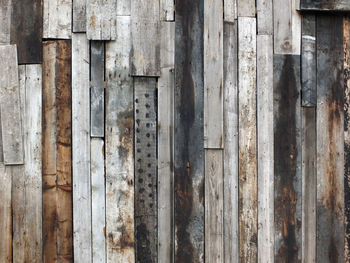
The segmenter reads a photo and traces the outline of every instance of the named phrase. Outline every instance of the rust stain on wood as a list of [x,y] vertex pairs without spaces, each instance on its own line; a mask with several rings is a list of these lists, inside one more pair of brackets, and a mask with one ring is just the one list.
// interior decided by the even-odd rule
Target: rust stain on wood
[[119,156],[126,162],[131,153],[133,153],[133,134],[134,124],[133,110],[131,109],[118,113],[117,120],[117,125],[120,129],[121,133],[119,137],[120,145],[118,146]]

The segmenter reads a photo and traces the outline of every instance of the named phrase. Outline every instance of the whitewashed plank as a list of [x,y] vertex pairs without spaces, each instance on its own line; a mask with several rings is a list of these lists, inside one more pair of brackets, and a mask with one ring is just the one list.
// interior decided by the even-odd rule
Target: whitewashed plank
[[273,6],[272,0],[257,0],[257,30],[258,34],[263,34],[272,35],[273,33]]
[[11,7],[12,1],[13,0],[0,0],[0,44],[10,44],[10,39],[11,19],[11,13],[12,5]]
[[73,228],[74,258],[76,262],[82,262],[86,263],[91,262],[92,251],[91,250],[91,192],[90,165],[90,123],[89,76],[89,43],[84,33],[76,33],[72,35],[72,69],[74,69],[72,72],[72,126],[73,172]]
[[85,32],[86,30],[86,1],[88,0],[74,0],[73,2],[72,13],[73,11],[72,18],[72,24],[73,22],[72,28],[72,32],[74,33]]
[[105,243],[105,182],[104,159],[104,142],[102,138],[91,138],[91,185],[92,189],[91,193],[92,207],[92,261],[95,262],[102,263],[106,262]]
[[273,142],[274,138],[273,109],[273,39],[272,35],[258,35],[257,38],[257,129],[258,151],[258,263],[268,263],[273,262],[274,256],[274,180],[274,161],[274,153]]
[[72,24],[71,26],[72,16],[72,0],[43,0],[43,38],[48,38],[71,39]]
[[256,11],[255,4],[255,0],[236,0],[237,2],[237,13],[238,17],[255,17]]
[[116,12],[117,16],[130,16],[131,14],[131,0],[117,0],[117,5]]
[[223,90],[223,21],[222,17],[223,11],[223,2],[221,1],[204,0],[204,147],[212,149],[216,148],[218,149],[223,148]]
[[11,212],[12,214],[11,207],[11,191],[12,187],[11,186],[12,182],[11,173],[7,170],[12,168],[10,167],[7,169],[3,163],[3,159],[0,165],[0,184],[2,188],[0,192],[0,219],[1,217],[0,224],[0,233],[2,240],[0,243],[0,262],[8,263],[12,263],[12,217]]
[[237,17],[237,0],[224,0],[224,21],[227,22],[234,22]]
[[163,21],[174,21],[174,19],[175,5],[174,0],[160,0],[160,20]]
[[134,181],[133,134],[134,130],[133,123],[133,91],[132,80],[129,74],[130,73],[129,56],[131,47],[130,24],[130,16],[121,16],[117,18],[118,29],[117,32],[117,40],[108,42],[106,46],[106,79],[107,83],[106,94],[106,126],[105,130],[106,158],[106,208],[107,262],[135,262],[134,243]]

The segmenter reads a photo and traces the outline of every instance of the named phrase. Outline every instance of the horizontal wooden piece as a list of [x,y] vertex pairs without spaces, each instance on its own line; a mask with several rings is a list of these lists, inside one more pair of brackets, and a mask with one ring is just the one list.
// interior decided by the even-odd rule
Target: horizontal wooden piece
[[12,0],[1,0],[0,3],[0,44],[3,45],[10,44],[10,39],[11,21],[11,14],[12,4]]
[[347,0],[300,0],[300,10],[305,11],[328,11],[332,12],[337,11],[350,11],[350,2]]
[[88,0],[75,0],[73,1],[72,12],[72,23],[73,23],[72,27],[72,31],[73,33],[86,32],[86,4]]

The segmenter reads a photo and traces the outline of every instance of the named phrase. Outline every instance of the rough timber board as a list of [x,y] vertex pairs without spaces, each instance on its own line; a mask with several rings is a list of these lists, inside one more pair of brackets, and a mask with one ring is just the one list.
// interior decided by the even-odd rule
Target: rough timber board
[[86,4],[87,0],[73,0],[72,13],[72,31],[73,33],[86,32]]
[[300,0],[300,10],[305,11],[331,11],[329,12],[336,11],[350,11],[350,2],[347,0]]
[[10,38],[11,22],[11,18],[12,0],[1,0],[0,3],[0,44],[4,45],[9,44],[10,44]]

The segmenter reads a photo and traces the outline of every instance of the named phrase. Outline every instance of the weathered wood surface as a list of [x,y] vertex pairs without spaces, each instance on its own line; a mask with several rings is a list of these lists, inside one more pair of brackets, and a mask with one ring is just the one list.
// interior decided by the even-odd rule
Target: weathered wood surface
[[4,165],[12,164],[23,164],[24,158],[22,123],[22,115],[20,109],[20,99],[18,79],[17,54],[16,45],[5,45],[0,47],[0,68],[2,69],[0,73],[0,98],[1,124],[3,144]]
[[203,16],[204,0],[196,1],[178,0],[176,4],[175,21],[175,90],[174,101],[175,105],[174,120],[175,131],[174,136],[174,182],[175,194],[174,198],[175,238],[175,254],[174,258],[176,263],[187,262],[204,262],[204,149],[204,137],[203,114],[204,101],[203,72],[203,28],[204,18]]
[[317,95],[316,82],[316,20],[316,16],[313,14],[305,14],[302,18],[302,29],[301,66],[302,88],[302,106],[307,107],[312,107],[316,106]]
[[344,87],[343,70],[343,20],[341,16],[327,15],[318,15],[316,25],[317,31],[316,35],[317,41],[317,124],[317,208],[317,262],[344,262],[344,161],[343,157],[344,151],[344,134],[343,129],[344,121],[343,98]]
[[149,0],[145,0],[143,1],[131,1],[131,32],[132,38],[131,61],[131,74],[134,76],[160,76],[160,30],[159,7],[159,1]]
[[107,42],[106,47],[106,79],[107,83],[106,94],[106,125],[105,129],[106,165],[106,251],[108,262],[135,262],[134,243],[134,127],[133,90],[132,79],[129,74],[130,70],[129,55],[131,47],[130,24],[130,16],[121,16],[117,18],[118,29],[116,41]]
[[174,21],[175,5],[174,0],[160,0],[160,20],[163,21]]
[[86,0],[86,30],[87,38],[91,40],[115,40],[116,36],[117,20],[116,22],[117,17],[117,13],[115,11],[117,7],[117,0]]
[[[170,68],[174,68],[175,60],[175,22],[161,22],[160,27],[161,25],[161,30],[160,51],[160,65],[161,69]],[[159,79],[163,78],[161,74]]]
[[89,0],[75,0],[73,1],[72,10],[72,31],[73,33],[86,32],[86,2]]
[[72,69],[74,69],[72,73],[72,125],[73,161],[73,222],[74,260],[78,262],[91,262],[92,255],[91,242],[91,189],[90,166],[90,117],[89,74],[89,43],[84,33],[76,33],[72,35]]
[[73,262],[72,202],[72,151],[71,132],[72,128],[71,111],[71,47],[71,40],[58,40],[56,41],[44,41],[43,46],[43,139],[42,145],[43,157],[43,258],[44,262]]
[[256,8],[255,7],[255,1],[253,0],[236,0],[237,2],[237,16],[240,17],[255,17]]
[[104,157],[104,142],[102,138],[91,138],[91,186],[92,216],[91,220],[92,228],[92,261],[102,263],[106,262],[105,243],[106,245],[105,238],[105,180]]
[[316,262],[316,190],[317,186],[316,177],[316,108],[302,108],[302,209],[302,263],[312,263]]
[[[70,39],[72,34],[72,0],[43,0],[43,38],[50,39],[56,38],[61,39]],[[76,3],[76,0],[74,0],[73,3]]]
[[275,262],[299,262],[301,259],[301,219],[302,214],[301,207],[302,200],[301,199],[302,186],[301,171],[301,118],[300,95],[301,86],[300,75],[300,55],[275,55],[274,58],[274,189],[275,205],[274,209],[275,255]]
[[273,1],[271,0],[257,0],[257,30],[258,34],[262,34],[271,35],[273,34]]
[[236,263],[239,261],[238,220],[238,81],[237,62],[238,64],[237,49],[238,42],[237,39],[237,22],[231,23],[224,22],[224,28],[223,53],[224,59],[223,68],[224,104],[224,144],[225,144],[223,156],[224,182],[224,196],[223,194],[224,202],[224,263]]
[[10,42],[17,45],[18,60],[18,64],[37,64],[42,63],[42,26],[43,22],[42,9],[42,0],[12,0],[11,24],[10,37]]
[[218,1],[204,0],[204,148],[219,149],[223,148],[223,21],[222,17],[223,11],[223,1]]
[[90,115],[91,137],[104,137],[104,82],[105,74],[104,70],[105,64],[105,50],[103,41],[90,41],[90,57],[91,61],[90,66]]
[[2,185],[2,189],[0,192],[0,200],[1,198],[0,207],[0,234],[2,238],[0,245],[0,261],[6,263],[12,263],[12,216],[11,203],[12,199],[11,196],[12,182],[11,173],[7,170],[12,168],[11,167],[7,168],[1,161],[0,166],[0,185]]
[[225,1],[224,2],[224,21],[227,22],[234,22],[237,18],[237,0],[227,0]]
[[350,2],[347,0],[300,0],[300,10],[305,11],[333,11],[350,11]]
[[10,44],[10,40],[11,20],[12,0],[1,0],[0,3],[0,44],[3,45]]
[[274,256],[274,173],[273,168],[274,160],[273,143],[274,139],[273,134],[274,134],[273,125],[274,122],[273,117],[273,35],[258,35],[257,38],[257,138],[258,172],[258,258],[258,262],[265,263],[273,262]]
[[296,11],[296,7],[295,0],[288,1],[280,0],[274,0],[273,3],[274,34],[274,54],[289,54],[300,55],[301,43],[301,15]]
[[253,262],[257,260],[257,208],[258,204],[257,187],[257,155],[256,151],[257,147],[256,122],[256,19],[247,17],[238,17],[238,77],[239,81],[238,85],[239,93],[238,103],[239,121],[239,195],[240,202],[239,211],[239,228],[240,238],[239,242],[240,250],[240,261],[247,262]]

